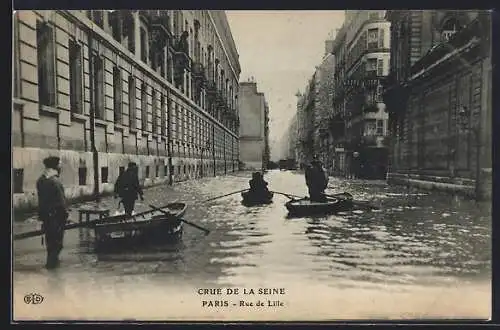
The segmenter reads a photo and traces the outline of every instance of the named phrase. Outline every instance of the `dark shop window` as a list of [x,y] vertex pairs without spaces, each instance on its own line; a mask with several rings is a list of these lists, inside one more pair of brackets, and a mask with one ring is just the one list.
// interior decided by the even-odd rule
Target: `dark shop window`
[[146,172],[145,177],[148,178],[150,174],[150,166],[146,166]]
[[79,183],[80,186],[85,185],[86,185],[87,169],[88,168],[83,167],[78,169]]
[[186,174],[186,165],[184,165],[183,168],[183,173]]
[[155,168],[155,177],[159,177],[159,165],[156,165]]
[[108,181],[108,167],[102,167],[101,170],[101,182],[103,183],[107,183]]
[[120,166],[119,169],[119,175],[120,175],[125,171],[125,167],[124,166]]
[[23,193],[23,188],[24,170],[22,169],[13,169],[13,193]]
[[164,168],[164,175],[165,177],[168,173],[168,165],[165,165]]

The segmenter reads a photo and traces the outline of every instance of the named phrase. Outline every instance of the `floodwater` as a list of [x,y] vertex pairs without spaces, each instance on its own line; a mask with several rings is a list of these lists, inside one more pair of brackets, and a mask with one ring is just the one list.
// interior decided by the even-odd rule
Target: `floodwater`
[[[324,217],[288,218],[284,204],[288,198],[275,193],[273,204],[260,207],[243,207],[240,193],[206,203],[202,200],[247,188],[251,173],[238,173],[224,177],[208,178],[148,189],[145,193],[146,201],[136,205],[137,212],[148,209],[148,204],[163,205],[173,200],[186,201],[189,206],[185,219],[211,230],[208,234],[185,224],[182,242],[130,252],[99,254],[94,253],[92,229],[67,230],[60,269],[48,271],[43,268],[45,255],[40,236],[14,242],[13,261],[14,319],[159,320],[305,320],[466,318],[489,319],[491,307],[491,205],[478,203],[449,195],[403,187],[387,186],[383,181],[367,181],[330,178],[329,193],[349,191],[356,200],[368,201],[380,209],[376,210],[358,210]],[[302,173],[287,171],[269,171],[265,176],[271,190],[305,197],[307,191]],[[16,220],[14,233],[37,229],[34,218]],[[23,296],[30,293],[39,293],[45,298],[42,304],[25,305]],[[106,198],[100,203],[115,212],[117,200]],[[77,220],[77,205],[73,205],[70,219]],[[228,294],[228,289],[237,289],[239,294]]]

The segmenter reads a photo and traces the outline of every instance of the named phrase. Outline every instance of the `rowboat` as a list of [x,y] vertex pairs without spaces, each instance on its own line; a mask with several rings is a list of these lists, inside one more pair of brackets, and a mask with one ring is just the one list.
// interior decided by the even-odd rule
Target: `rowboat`
[[353,205],[352,206],[353,196],[347,193],[342,194],[338,194],[336,198],[328,198],[326,202],[321,202],[311,201],[309,198],[293,199],[287,202],[285,206],[289,212],[289,215],[300,216],[333,214],[351,209]]
[[94,228],[97,249],[118,245],[121,243],[126,243],[126,245],[132,245],[145,243],[170,241],[178,239],[182,236],[183,226],[183,222],[181,218],[186,212],[187,204],[177,202],[168,204],[161,209],[169,214],[168,215],[156,210],[147,211],[133,216],[119,215],[107,218],[95,223]]
[[248,191],[246,192],[242,192],[241,195],[243,199],[242,204],[248,207],[260,205],[264,205],[271,204],[273,201],[273,193],[269,192],[270,193],[266,196],[256,195]]

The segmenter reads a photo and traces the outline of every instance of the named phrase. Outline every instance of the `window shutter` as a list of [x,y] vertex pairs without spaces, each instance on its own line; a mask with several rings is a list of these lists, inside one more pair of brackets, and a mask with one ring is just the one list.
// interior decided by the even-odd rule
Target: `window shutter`
[[379,48],[384,48],[384,37],[385,33],[384,29],[379,29],[378,33],[379,35]]

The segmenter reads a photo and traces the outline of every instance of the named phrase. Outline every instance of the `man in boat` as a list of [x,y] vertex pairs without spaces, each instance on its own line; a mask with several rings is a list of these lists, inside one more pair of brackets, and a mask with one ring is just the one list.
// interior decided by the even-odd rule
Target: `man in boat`
[[131,216],[134,210],[135,202],[140,195],[141,200],[144,200],[143,191],[140,185],[138,175],[138,168],[135,162],[130,162],[127,169],[123,173],[119,175],[114,188],[115,198],[120,197],[125,210],[125,215]]
[[271,195],[267,187],[268,183],[265,181],[261,172],[255,172],[252,174],[252,178],[249,182],[250,187],[249,192],[252,196],[260,198],[267,198]]
[[39,178],[36,183],[38,198],[38,209],[39,219],[42,223],[42,229],[45,233],[45,237],[47,256],[45,268],[49,269],[56,268],[59,264],[59,255],[63,247],[64,227],[67,221],[68,217],[64,188],[59,178],[61,171],[61,163],[59,157],[51,156],[43,160],[45,170]]
[[324,195],[324,191],[327,187],[328,181],[328,177],[320,161],[315,157],[310,164],[306,169],[305,174],[306,184],[308,187],[310,200],[318,202],[326,202],[326,196]]

